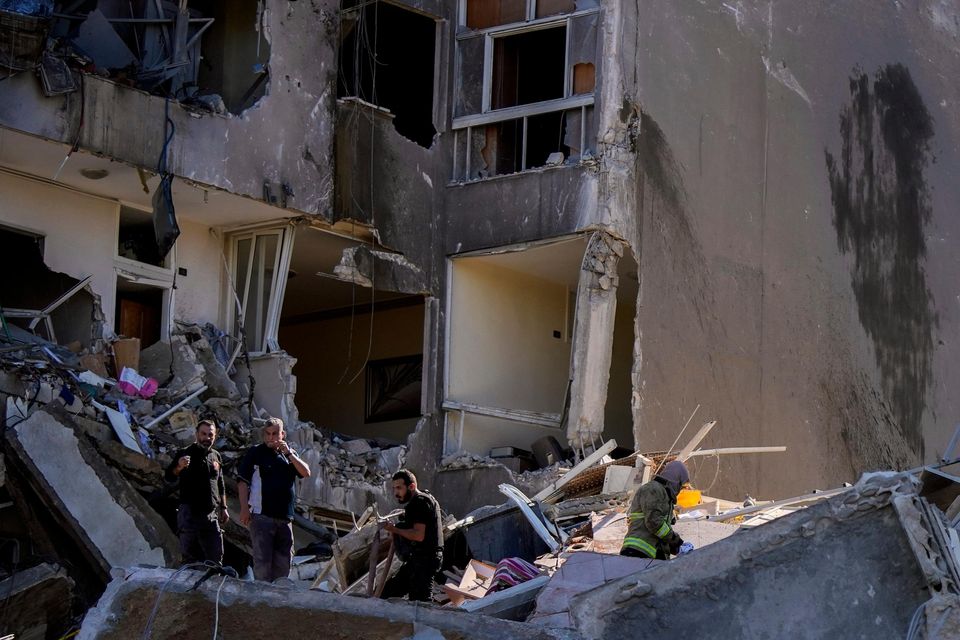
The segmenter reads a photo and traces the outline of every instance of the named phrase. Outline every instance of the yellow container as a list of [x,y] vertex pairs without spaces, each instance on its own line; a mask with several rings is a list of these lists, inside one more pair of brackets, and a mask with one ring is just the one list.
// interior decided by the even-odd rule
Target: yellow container
[[701,490],[684,489],[679,492],[677,499],[677,505],[683,508],[688,508],[696,506],[701,503]]

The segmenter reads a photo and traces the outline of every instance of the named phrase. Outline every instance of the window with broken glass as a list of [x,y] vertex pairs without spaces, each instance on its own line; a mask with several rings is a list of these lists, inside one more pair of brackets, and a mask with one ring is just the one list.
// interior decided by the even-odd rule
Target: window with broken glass
[[597,0],[461,0],[455,62],[456,76],[453,122],[455,141],[453,181],[476,180],[545,166],[577,163],[592,155],[596,137],[593,110],[597,60],[599,7]]
[[293,233],[291,229],[282,228],[239,233],[232,237],[232,282],[236,295],[231,315],[234,336],[242,338],[248,352],[260,353],[278,349],[277,334],[280,307],[286,278],[280,275],[287,273]]

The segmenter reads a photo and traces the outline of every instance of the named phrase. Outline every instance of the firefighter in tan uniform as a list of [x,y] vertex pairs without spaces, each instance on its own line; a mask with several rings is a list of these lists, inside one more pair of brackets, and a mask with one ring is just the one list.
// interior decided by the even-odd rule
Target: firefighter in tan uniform
[[677,496],[683,486],[689,482],[689,472],[683,463],[675,460],[667,464],[654,479],[638,488],[631,503],[628,515],[628,530],[619,555],[666,560],[669,556],[692,550],[692,545],[686,544],[671,526],[674,520],[673,511]]

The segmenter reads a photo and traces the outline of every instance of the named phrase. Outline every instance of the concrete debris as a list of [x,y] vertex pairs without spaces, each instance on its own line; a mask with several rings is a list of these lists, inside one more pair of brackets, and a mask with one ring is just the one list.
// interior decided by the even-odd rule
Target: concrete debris
[[41,640],[45,638],[58,636],[55,631],[64,627],[71,617],[75,583],[63,568],[55,564],[42,563],[31,567],[21,569],[0,581],[0,609],[3,613],[1,633],[11,633],[20,640]]
[[[532,640],[546,640],[576,637],[561,631],[477,616],[468,613],[373,599],[347,598],[317,591],[297,591],[287,587],[219,578],[203,582],[197,589],[191,589],[201,573],[186,571],[178,575],[167,569],[131,569],[112,581],[96,607],[87,614],[77,640],[128,637],[172,637],[182,634],[184,621],[210,620],[218,601],[218,629],[222,637],[313,637],[320,628],[332,636],[360,640],[398,640],[410,638],[500,640],[504,638],[528,638]],[[162,589],[157,616],[146,616],[157,601]]]
[[463,469],[501,466],[499,462],[487,456],[483,456],[464,451],[460,451],[443,457],[440,462],[440,467],[444,469]]
[[77,436],[66,413],[55,415],[45,410],[39,410],[6,431],[6,443],[16,454],[18,464],[22,465],[35,493],[62,525],[63,529],[83,550],[91,565],[105,577],[112,568],[144,564],[161,565],[178,562],[179,548],[174,535],[160,517],[117,471],[105,463],[86,440]]

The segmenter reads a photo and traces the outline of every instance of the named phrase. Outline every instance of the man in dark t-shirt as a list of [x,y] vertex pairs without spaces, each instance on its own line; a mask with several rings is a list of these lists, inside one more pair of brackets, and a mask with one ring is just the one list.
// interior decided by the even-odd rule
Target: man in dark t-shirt
[[286,444],[283,423],[279,418],[271,418],[265,425],[263,433],[263,443],[251,448],[243,458],[238,468],[238,490],[241,506],[240,520],[250,531],[253,554],[254,575],[257,580],[271,582],[279,578],[287,578],[290,572],[293,544],[292,522],[296,497],[295,484],[296,479],[310,477],[310,467]]
[[177,531],[184,563],[189,563],[207,560],[222,564],[223,556],[223,542],[221,528],[228,520],[221,455],[212,447],[217,433],[216,424],[211,420],[201,420],[196,427],[196,442],[176,453],[171,464],[166,470],[164,476],[167,483],[179,485],[180,502],[177,517]]
[[399,503],[404,505],[404,518],[398,525],[386,524],[383,528],[395,536],[395,546],[403,563],[396,575],[387,582],[382,593],[383,598],[407,596],[410,601],[430,601],[433,577],[441,569],[443,554],[442,514],[438,502],[432,495],[418,489],[415,475],[404,468],[393,475],[393,487],[395,496]]

